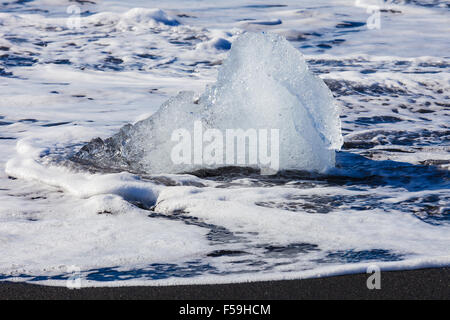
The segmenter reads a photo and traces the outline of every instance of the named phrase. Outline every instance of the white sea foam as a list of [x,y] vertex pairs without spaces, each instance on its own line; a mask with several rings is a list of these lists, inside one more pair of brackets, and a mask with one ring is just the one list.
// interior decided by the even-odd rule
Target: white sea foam
[[[81,30],[67,29],[67,6],[75,3],[49,0],[0,3],[0,237],[0,280],[65,285],[69,266],[80,267],[83,286],[153,285],[231,282],[316,277],[366,271],[368,264],[377,264],[383,270],[450,266],[449,248],[448,121],[449,92],[447,10],[428,1],[384,3],[380,30],[369,30],[364,24],[370,15],[351,1],[282,1],[288,7],[247,6],[236,0],[224,3],[205,1],[103,1],[96,4],[76,3],[82,8]],[[125,125],[149,118],[162,103],[182,90],[192,90],[200,97],[206,84],[212,84],[231,44],[245,31],[264,31],[285,36],[293,46],[303,52],[312,73],[318,74],[330,87],[342,108],[342,126],[345,142],[344,151],[337,154],[337,168],[324,175],[281,175],[271,178],[239,173],[201,178],[186,174],[139,175],[130,173],[110,173],[71,164],[67,159],[94,137],[107,138]],[[270,57],[262,43],[245,51]],[[218,87],[234,84],[233,75],[221,74],[226,79]],[[268,75],[257,71],[263,85],[271,82]],[[228,104],[238,99],[226,94],[221,99]],[[336,135],[322,128],[330,138]]]

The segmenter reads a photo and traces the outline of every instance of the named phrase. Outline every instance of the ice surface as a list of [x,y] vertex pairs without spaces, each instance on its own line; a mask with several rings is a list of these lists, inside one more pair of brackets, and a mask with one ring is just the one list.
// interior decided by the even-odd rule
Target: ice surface
[[[104,141],[98,137],[87,145],[76,155],[75,159],[91,163],[99,167],[125,169],[133,171],[151,173],[173,173],[193,170],[208,167],[220,167],[227,163],[225,158],[227,141],[223,143],[223,161],[211,162],[194,160],[190,163],[177,164],[172,161],[171,153],[178,141],[171,141],[172,132],[181,129],[187,130],[194,137],[194,121],[202,121],[204,128],[220,130],[225,138],[227,129],[279,130],[279,141],[272,140],[271,147],[279,143],[279,169],[291,169],[315,171],[324,171],[333,167],[335,163],[335,150],[339,150],[343,142],[338,107],[330,91],[323,81],[309,71],[306,63],[300,52],[281,36],[272,34],[258,33],[246,33],[235,41],[228,57],[220,70],[216,84],[207,88],[204,94],[198,99],[190,92],[183,92],[163,104],[157,113],[133,125],[125,125],[119,133]],[[236,161],[235,165],[255,166],[263,169],[265,165],[258,158],[258,163],[240,163]],[[191,155],[195,154],[195,141],[191,145]],[[250,150],[246,148],[246,158],[250,159]]]
[[[241,0],[223,2],[203,0],[149,0],[76,2],[82,8],[81,30],[68,30],[67,1],[5,1],[0,6],[0,213],[0,281],[29,281],[35,283],[66,285],[68,266],[79,266],[83,277],[82,286],[103,286],[211,283],[313,277],[359,272],[364,273],[369,265],[375,264],[384,270],[450,266],[450,137],[449,118],[450,66],[448,56],[448,10],[444,1],[428,6],[426,1],[390,1],[382,3],[381,30],[370,30],[364,24],[369,17],[366,8],[355,6],[355,1],[303,0],[283,0],[285,7],[243,6]],[[181,90],[203,91],[205,84],[215,82],[219,66],[240,32],[265,31],[283,35],[304,54],[310,69],[327,83],[342,107],[342,127],[345,138],[344,150],[336,154],[336,168],[326,175],[295,172],[266,177],[255,174],[235,174],[224,171],[222,175],[196,177],[186,174],[137,175],[129,173],[107,173],[94,170],[76,170],[65,160],[93,137],[109,138],[127,123],[147,118],[166,100]],[[179,26],[157,18],[157,7],[164,11],[169,19],[179,21]],[[247,22],[267,22],[282,20],[278,25],[251,24]]]

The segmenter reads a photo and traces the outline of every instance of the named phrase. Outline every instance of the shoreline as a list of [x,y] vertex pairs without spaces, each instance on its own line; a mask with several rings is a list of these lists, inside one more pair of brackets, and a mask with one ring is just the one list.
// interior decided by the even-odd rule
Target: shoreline
[[450,267],[437,268],[397,271],[386,271],[381,273],[381,290],[369,290],[366,285],[369,274],[363,273],[312,279],[294,280],[266,281],[228,284],[197,285],[155,286],[111,287],[96,287],[71,290],[65,287],[58,287],[38,285],[26,283],[0,282],[0,300],[61,300],[131,299],[148,300],[290,300],[313,299],[439,299],[450,300]]

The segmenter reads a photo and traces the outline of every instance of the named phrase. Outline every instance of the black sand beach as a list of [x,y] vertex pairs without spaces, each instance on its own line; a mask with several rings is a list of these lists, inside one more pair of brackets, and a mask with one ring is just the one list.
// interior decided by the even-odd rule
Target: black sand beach
[[89,288],[77,290],[71,290],[64,287],[51,287],[20,283],[0,283],[0,300],[9,300],[36,299],[42,300],[65,299],[134,299],[167,300],[266,300],[330,299],[441,299],[448,300],[450,296],[450,268],[437,268],[406,271],[381,272],[381,290],[369,290],[366,284],[369,274],[358,274],[316,279],[273,281],[232,284],[208,285],[192,285],[156,287]]

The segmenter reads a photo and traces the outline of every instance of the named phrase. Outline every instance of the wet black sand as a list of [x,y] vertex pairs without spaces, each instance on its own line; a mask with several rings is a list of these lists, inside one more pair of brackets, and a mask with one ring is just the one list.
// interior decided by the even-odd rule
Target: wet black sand
[[108,288],[89,288],[76,290],[71,290],[64,287],[50,287],[19,283],[0,282],[0,299],[138,299],[194,300],[201,299],[215,300],[268,299],[272,300],[285,299],[446,299],[450,299],[450,268],[438,268],[407,271],[381,272],[381,290],[367,290],[366,281],[370,274],[357,274],[315,279],[274,281],[232,284],[208,285],[191,285],[160,287],[130,287]]

